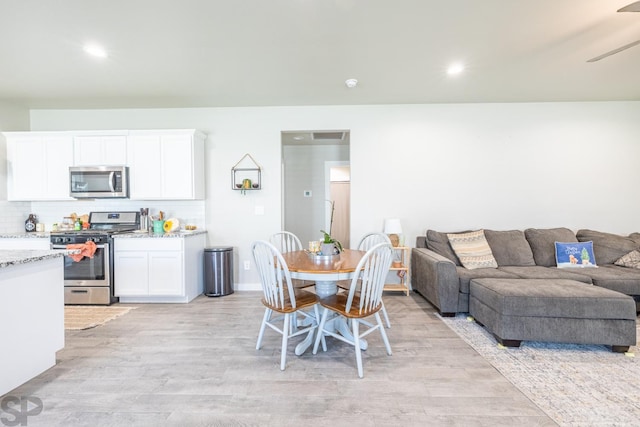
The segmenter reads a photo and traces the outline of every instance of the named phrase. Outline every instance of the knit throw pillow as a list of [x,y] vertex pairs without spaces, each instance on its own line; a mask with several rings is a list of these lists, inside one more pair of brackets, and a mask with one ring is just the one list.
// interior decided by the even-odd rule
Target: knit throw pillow
[[640,251],[634,250],[624,255],[614,262],[614,264],[620,266],[633,268],[640,269]]
[[490,247],[487,241],[483,230],[473,231],[473,232],[454,234],[447,234],[450,244],[463,266],[468,269],[491,268],[497,268],[497,263],[493,255]]
[[597,267],[593,249],[593,244],[592,240],[587,242],[565,242],[555,242],[556,254],[556,263],[558,268],[587,267]]

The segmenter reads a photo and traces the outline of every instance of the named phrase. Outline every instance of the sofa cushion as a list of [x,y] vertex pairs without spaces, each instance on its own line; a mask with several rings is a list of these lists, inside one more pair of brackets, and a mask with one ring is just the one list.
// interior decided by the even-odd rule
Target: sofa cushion
[[612,264],[622,256],[632,251],[640,248],[640,242],[636,242],[633,238],[615,234],[602,232],[586,229],[581,229],[575,234],[579,242],[593,241],[593,247],[595,256],[599,264]]
[[591,276],[580,274],[580,270],[560,269],[556,267],[528,266],[506,266],[504,267],[499,267],[499,270],[517,275],[519,277],[529,279],[563,279],[579,281],[588,284],[592,284]]
[[531,248],[525,237],[524,232],[520,230],[501,231],[489,230],[484,229],[484,233],[498,266],[536,266]]
[[446,233],[439,232],[434,230],[427,230],[426,237],[426,247],[431,250],[445,257],[453,262],[458,266],[462,265],[459,260],[452,248],[450,244]]
[[595,269],[580,269],[580,274],[588,275],[592,280],[593,284],[602,287],[623,293],[629,295],[640,295],[640,270],[612,265],[605,265]]
[[614,262],[615,265],[632,268],[640,269],[640,251],[634,250],[624,255]]
[[525,230],[525,236],[532,250],[534,259],[536,265],[548,267],[556,266],[555,251],[555,242],[576,242],[578,241],[574,233],[567,228],[540,229],[530,228]]
[[558,268],[580,268],[597,267],[596,260],[593,251],[593,242],[590,241],[586,242],[570,242],[572,243],[555,242],[556,254],[556,264]]
[[471,280],[477,278],[504,278],[519,279],[520,277],[513,273],[497,268],[485,268],[469,270],[463,267],[456,267],[459,279],[459,292],[462,294],[469,294],[469,285]]
[[629,238],[631,239],[640,246],[640,233],[636,232],[629,234]]
[[497,263],[492,253],[484,234],[484,230],[479,230],[466,233],[447,234],[449,242],[455,253],[464,267],[469,269],[488,268],[497,268]]

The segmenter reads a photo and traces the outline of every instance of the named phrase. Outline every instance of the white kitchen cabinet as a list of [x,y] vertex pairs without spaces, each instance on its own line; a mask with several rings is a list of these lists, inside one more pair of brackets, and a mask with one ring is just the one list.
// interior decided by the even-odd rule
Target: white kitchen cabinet
[[192,235],[185,237],[136,237],[116,236],[114,246],[114,283],[115,295],[124,303],[164,302],[173,303],[187,303],[203,292],[203,259],[206,233],[196,235]]
[[63,132],[4,132],[7,144],[7,194],[10,201],[70,200],[73,200],[69,195],[69,167],[73,162],[73,139],[70,134]]
[[156,296],[167,296],[184,295],[184,285],[182,277],[183,269],[183,251],[154,251],[148,253],[149,257],[148,261],[149,269],[149,295]]
[[149,293],[149,276],[148,253],[146,250],[142,251],[128,250],[126,244],[121,245],[116,242],[114,256],[114,292],[115,296],[123,297],[132,296],[147,296]]
[[127,142],[127,154],[130,170],[130,198],[141,200],[185,200],[204,199],[204,146],[205,134],[195,130],[170,130],[150,131],[130,131]]
[[119,134],[82,134],[74,136],[74,166],[123,165],[127,165],[127,140],[126,131]]

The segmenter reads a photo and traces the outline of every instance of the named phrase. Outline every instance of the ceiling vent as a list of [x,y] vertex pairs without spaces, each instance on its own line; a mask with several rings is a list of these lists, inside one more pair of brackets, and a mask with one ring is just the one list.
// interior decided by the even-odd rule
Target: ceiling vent
[[315,140],[343,140],[345,135],[345,132],[313,132],[312,135],[312,139]]

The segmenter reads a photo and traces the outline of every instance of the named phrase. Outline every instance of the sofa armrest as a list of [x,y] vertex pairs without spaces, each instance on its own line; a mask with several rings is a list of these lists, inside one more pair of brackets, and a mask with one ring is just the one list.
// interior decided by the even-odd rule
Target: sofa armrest
[[411,282],[412,288],[418,292],[439,310],[442,315],[450,315],[457,313],[460,287],[459,277],[454,263],[448,259],[428,249],[422,248],[412,248],[411,257]]

